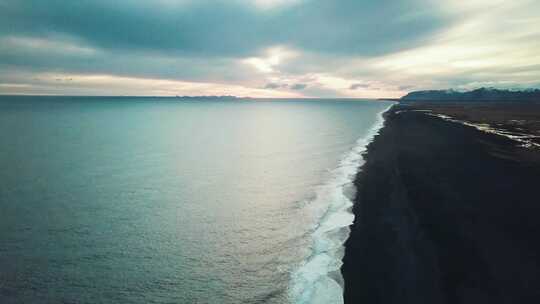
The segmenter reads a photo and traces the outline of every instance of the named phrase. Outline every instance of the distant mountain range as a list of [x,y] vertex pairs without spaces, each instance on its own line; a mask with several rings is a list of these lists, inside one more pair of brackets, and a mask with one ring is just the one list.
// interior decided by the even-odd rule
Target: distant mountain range
[[540,102],[540,89],[514,90],[507,90],[492,88],[481,88],[470,91],[442,90],[434,90],[418,91],[412,92],[401,98],[401,101],[407,102],[408,101],[456,101],[454,102],[468,101],[536,101]]

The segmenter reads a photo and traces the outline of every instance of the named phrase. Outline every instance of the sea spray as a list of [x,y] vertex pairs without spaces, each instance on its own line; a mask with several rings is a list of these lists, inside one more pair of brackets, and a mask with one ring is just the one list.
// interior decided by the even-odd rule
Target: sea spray
[[317,211],[317,221],[312,233],[312,240],[311,253],[305,260],[292,274],[290,293],[292,303],[305,304],[334,304],[343,303],[343,280],[340,270],[344,253],[343,245],[350,233],[349,226],[354,222],[354,215],[352,211],[354,192],[353,181],[359,169],[364,163],[363,154],[366,150],[368,145],[383,126],[384,122],[383,113],[387,111],[389,107],[379,113],[376,122],[365,137],[359,139],[353,149],[348,152],[339,163],[338,167],[332,171],[330,179],[324,184],[317,187],[316,196],[312,203],[316,206],[322,206]]

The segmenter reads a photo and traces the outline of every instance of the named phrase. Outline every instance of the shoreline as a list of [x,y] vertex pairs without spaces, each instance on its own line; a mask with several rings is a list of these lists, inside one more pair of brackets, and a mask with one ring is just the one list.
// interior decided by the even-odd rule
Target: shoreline
[[535,238],[540,232],[540,205],[533,200],[538,194],[535,189],[540,176],[540,159],[538,150],[518,146],[512,139],[427,114],[420,105],[413,108],[397,103],[386,112],[384,125],[367,149],[365,161],[354,182],[357,190],[353,208],[355,220],[345,247],[342,270],[345,283],[344,294],[345,303],[505,303],[529,303],[540,302],[539,258],[540,248]]
[[326,211],[320,216],[318,224],[312,234],[312,251],[304,263],[291,274],[292,284],[289,293],[290,298],[296,303],[343,303],[343,293],[344,285],[340,270],[344,252],[344,244],[349,236],[349,226],[354,222],[354,215],[352,211],[354,197],[347,195],[347,188],[353,184],[357,172],[364,163],[364,157],[368,146],[384,125],[384,115],[394,104],[390,104],[383,110],[377,113],[376,120],[365,136],[359,138],[351,149],[343,155],[337,167],[331,171],[333,177],[316,188],[316,199],[331,202]]

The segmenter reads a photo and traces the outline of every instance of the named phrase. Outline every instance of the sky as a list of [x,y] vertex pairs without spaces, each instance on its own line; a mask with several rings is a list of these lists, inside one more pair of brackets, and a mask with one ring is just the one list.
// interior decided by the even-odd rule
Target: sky
[[151,1],[129,0],[0,0],[0,94],[121,95],[167,96],[184,95],[229,95],[259,97],[321,97],[352,98],[398,97],[415,90],[452,88],[465,90],[481,87],[514,88],[540,88],[540,1],[536,0],[200,0],[157,0]]

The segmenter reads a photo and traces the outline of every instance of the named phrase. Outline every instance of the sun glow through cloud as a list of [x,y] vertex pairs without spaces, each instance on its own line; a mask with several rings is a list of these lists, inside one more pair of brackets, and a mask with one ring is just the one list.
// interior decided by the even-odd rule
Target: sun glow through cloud
[[294,58],[296,56],[296,52],[287,49],[283,47],[274,47],[267,50],[264,56],[260,57],[251,57],[242,61],[256,68],[260,72],[265,73],[269,73],[276,72],[274,68],[288,59]]

